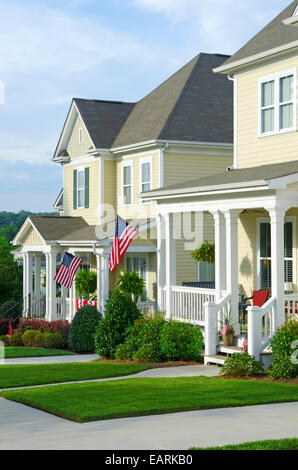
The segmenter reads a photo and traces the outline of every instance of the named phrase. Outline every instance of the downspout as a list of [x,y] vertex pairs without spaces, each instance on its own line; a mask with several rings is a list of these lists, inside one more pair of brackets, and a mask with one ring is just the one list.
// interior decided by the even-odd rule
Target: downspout
[[238,143],[238,123],[237,119],[238,119],[237,113],[238,107],[238,92],[237,79],[233,76],[235,75],[227,75],[228,79],[233,82],[233,141],[234,139],[233,146],[233,166],[227,169],[230,171],[238,168],[237,141]]

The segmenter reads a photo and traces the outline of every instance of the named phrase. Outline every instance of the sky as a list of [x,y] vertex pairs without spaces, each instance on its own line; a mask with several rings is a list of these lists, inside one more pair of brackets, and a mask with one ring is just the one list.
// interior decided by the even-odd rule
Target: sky
[[13,211],[25,210],[36,211],[51,211],[54,202],[62,186],[62,167],[51,160],[73,97],[128,101],[138,101],[200,52],[233,54],[289,4],[288,0],[151,0],[0,0],[0,210]]

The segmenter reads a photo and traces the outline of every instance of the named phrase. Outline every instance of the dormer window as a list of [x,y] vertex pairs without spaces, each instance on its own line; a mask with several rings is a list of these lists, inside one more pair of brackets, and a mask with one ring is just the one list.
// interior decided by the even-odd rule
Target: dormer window
[[296,70],[290,71],[263,78],[259,80],[259,95],[260,99],[259,110],[259,136],[264,136],[277,134],[296,130]]

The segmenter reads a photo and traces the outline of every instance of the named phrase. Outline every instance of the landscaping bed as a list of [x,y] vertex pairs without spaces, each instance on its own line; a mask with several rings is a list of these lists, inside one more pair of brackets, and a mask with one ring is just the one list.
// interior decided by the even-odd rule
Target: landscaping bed
[[137,373],[147,369],[150,367],[128,364],[123,364],[99,363],[94,361],[85,363],[68,363],[50,364],[18,365],[0,365],[0,389],[18,387],[49,384],[56,383],[107,378],[123,376]]
[[267,373],[267,375],[258,376],[254,376],[244,377],[242,376],[224,375],[217,377],[222,379],[243,380],[251,380],[267,382],[286,383],[290,383],[298,385],[298,378],[292,378],[288,379],[282,378],[274,378],[270,377]]
[[297,388],[295,384],[277,383],[273,382],[221,379],[206,377],[183,377],[179,378],[133,378],[127,379],[41,387],[17,390],[6,390],[1,393],[2,397],[31,406],[64,418],[81,423],[92,421],[188,411],[232,407],[240,407],[252,405],[292,402],[297,401]]
[[96,359],[91,362],[102,362],[100,361],[108,362],[116,364],[131,364],[143,366],[147,366],[151,368],[158,368],[177,367],[190,366],[197,365],[202,366],[203,364],[203,360],[202,362],[190,361],[179,361],[157,362],[145,362],[126,360],[113,359],[109,359],[105,357],[103,357]]

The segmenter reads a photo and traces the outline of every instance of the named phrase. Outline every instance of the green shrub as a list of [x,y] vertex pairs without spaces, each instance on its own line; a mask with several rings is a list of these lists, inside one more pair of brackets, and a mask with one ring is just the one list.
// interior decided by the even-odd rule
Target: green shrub
[[180,360],[193,360],[197,361],[201,359],[201,357],[203,346],[203,336],[200,329],[190,324],[177,322],[178,321],[169,321],[162,327],[160,342],[161,350],[167,360],[177,361]]
[[46,333],[44,333],[40,331],[38,331],[38,333],[36,337],[36,347],[41,348],[45,348]]
[[44,347],[50,349],[63,349],[67,347],[67,342],[63,336],[59,333],[43,333],[44,337]]
[[136,271],[125,271],[124,273],[119,276],[118,284],[119,288],[119,290],[125,294],[128,294],[132,296],[136,299],[139,297],[143,295],[145,287],[145,282],[139,275]]
[[96,328],[101,320],[102,316],[95,306],[86,305],[78,310],[71,324],[69,335],[69,341],[70,349],[76,352],[94,352],[95,348],[94,341],[94,336]]
[[10,336],[9,341],[10,346],[23,346],[22,336],[23,336],[22,332],[16,332]]
[[127,328],[132,325],[134,321],[140,317],[140,313],[136,305],[129,296],[122,293],[118,290],[114,290],[111,294],[106,304],[105,315],[100,321],[95,333],[95,349],[97,354],[105,356],[109,358],[114,358],[117,346],[125,341]]
[[38,336],[40,332],[37,330],[28,330],[24,332],[22,336],[22,339],[24,346],[29,347],[36,347],[36,343],[37,337]]
[[244,353],[235,353],[228,357],[225,362],[221,369],[220,374],[226,375],[239,376],[253,376],[263,374],[264,370],[261,364],[257,361],[256,361],[255,357],[250,355],[246,352]]
[[153,343],[150,344],[149,343],[142,345],[133,355],[133,359],[134,361],[143,362],[150,362],[152,363],[157,362],[161,362],[161,352],[157,350],[160,349],[159,345],[158,343],[158,347],[156,347],[157,345]]
[[273,362],[269,372],[270,376],[274,378],[291,378],[298,377],[298,363],[295,364],[293,359],[294,351],[298,349],[298,346],[292,347],[293,343],[298,340],[298,321],[291,321],[278,328],[271,342]]
[[0,342],[3,342],[4,346],[9,346],[10,342],[9,341],[9,337],[6,335],[1,335],[0,338]]
[[133,355],[135,351],[132,347],[128,342],[126,342],[117,346],[115,353],[115,359],[120,360],[133,360]]

